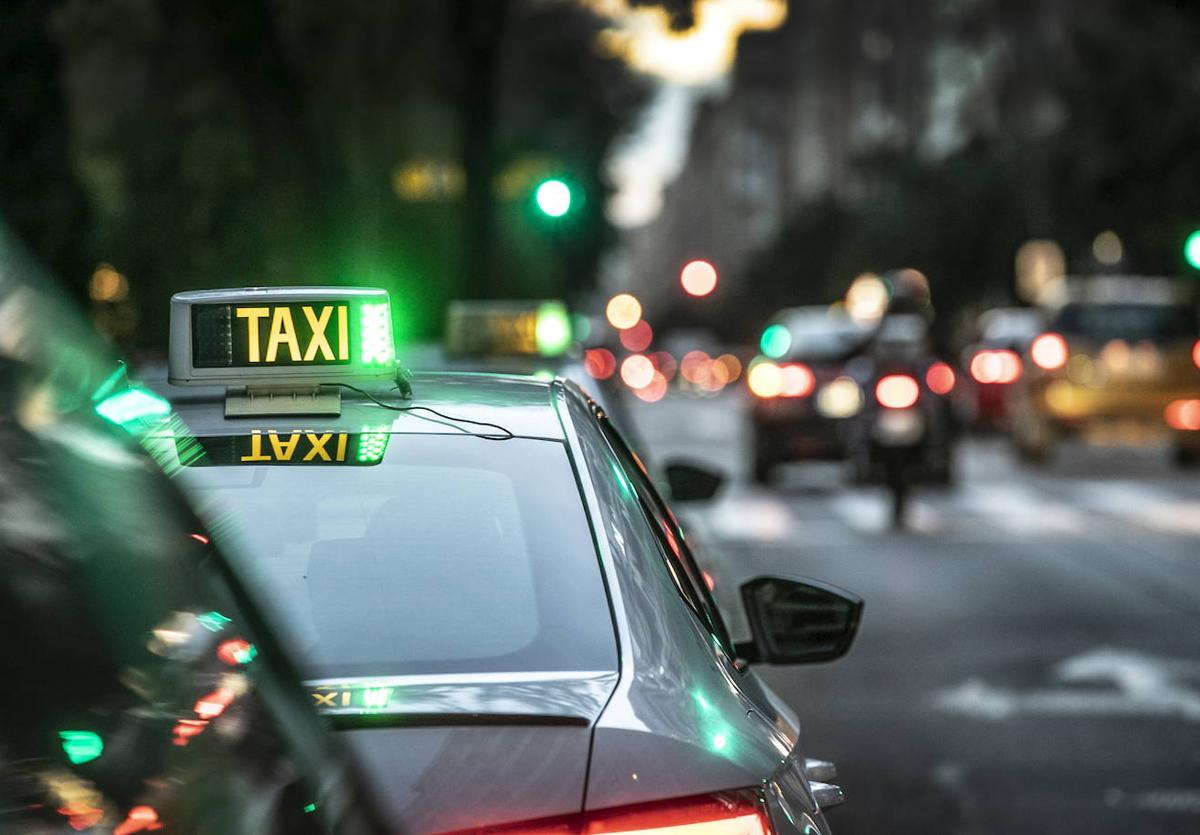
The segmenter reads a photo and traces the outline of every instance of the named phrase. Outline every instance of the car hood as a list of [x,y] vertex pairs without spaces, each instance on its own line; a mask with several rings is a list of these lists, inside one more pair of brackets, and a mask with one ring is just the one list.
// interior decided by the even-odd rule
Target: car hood
[[[313,694],[323,694],[320,708],[351,746],[383,809],[388,812],[396,828],[409,833],[442,832],[572,813],[582,809],[592,729],[618,679],[616,672],[553,672],[543,673],[411,676],[364,680],[325,680],[308,682]],[[370,710],[341,706],[342,694],[365,686],[390,692],[386,708]]]

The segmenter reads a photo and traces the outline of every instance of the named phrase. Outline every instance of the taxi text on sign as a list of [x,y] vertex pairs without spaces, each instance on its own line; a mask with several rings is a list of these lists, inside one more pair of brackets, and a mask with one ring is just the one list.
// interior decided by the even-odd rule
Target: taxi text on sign
[[[251,365],[262,364],[345,363],[350,361],[349,306],[345,303],[323,304],[292,304],[234,306],[234,348],[244,348],[244,363]],[[242,356],[235,355],[234,364],[241,364]]]

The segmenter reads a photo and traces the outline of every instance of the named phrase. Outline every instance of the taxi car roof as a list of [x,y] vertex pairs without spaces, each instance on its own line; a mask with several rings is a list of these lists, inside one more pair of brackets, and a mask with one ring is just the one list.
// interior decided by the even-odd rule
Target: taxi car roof
[[[555,381],[515,375],[464,372],[420,373],[411,376],[412,399],[400,399],[391,383],[355,385],[368,394],[400,409],[418,408],[408,411],[394,411],[382,408],[356,392],[342,389],[342,411],[340,417],[282,415],[230,418],[224,417],[225,386],[178,386],[169,384],[166,379],[141,376],[140,381],[171,402],[176,412],[193,433],[211,435],[236,434],[251,426],[258,428],[305,426],[360,432],[365,424],[380,432],[385,423],[390,423],[389,432],[415,434],[495,434],[495,428],[462,422],[479,421],[497,425],[519,437],[564,440],[564,433],[555,404]],[[430,409],[463,421],[449,420],[425,410]]]

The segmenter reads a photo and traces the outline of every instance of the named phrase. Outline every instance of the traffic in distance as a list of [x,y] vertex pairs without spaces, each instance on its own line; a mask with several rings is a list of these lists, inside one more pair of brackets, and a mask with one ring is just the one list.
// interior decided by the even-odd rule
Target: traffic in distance
[[[864,606],[859,597],[814,578],[758,575],[738,584],[736,617],[723,613],[680,525],[654,479],[595,400],[569,379],[457,372],[408,373],[394,352],[388,295],[380,290],[341,287],[196,291],[173,297],[167,379],[145,380],[179,421],[146,434],[142,442],[177,475],[205,522],[236,556],[234,565],[269,603],[312,702],[354,753],[392,825],[410,831],[645,831],[679,827],[695,832],[828,833],[825,810],[843,801],[832,764],[805,756],[798,716],[755,672],[756,664],[803,664],[837,659],[851,647]],[[685,499],[711,495],[718,485],[685,468],[665,466]]]

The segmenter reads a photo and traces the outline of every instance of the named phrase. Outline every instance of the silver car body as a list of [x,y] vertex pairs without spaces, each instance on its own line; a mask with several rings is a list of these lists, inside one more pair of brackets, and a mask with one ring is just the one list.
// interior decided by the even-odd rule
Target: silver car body
[[[607,590],[617,645],[618,669],[589,672],[403,676],[383,682],[404,688],[400,716],[382,727],[347,727],[343,732],[384,804],[410,832],[430,832],[468,829],[736,789],[755,789],[763,795],[776,833],[828,833],[806,773],[797,717],[694,613],[664,567],[665,555],[643,545],[654,537],[644,510],[618,473],[620,459],[601,431],[602,413],[574,383],[495,375],[419,374],[413,380],[414,404],[452,412],[457,417],[499,424],[518,436],[558,440],[565,444],[588,515]],[[196,437],[236,432],[222,413],[223,389],[158,386]],[[340,417],[321,420],[328,430],[352,431],[387,414],[391,434],[461,432],[413,413],[387,413],[364,399],[346,399]],[[336,728],[340,709],[326,708]],[[292,424],[287,418],[275,421],[281,429]]]

